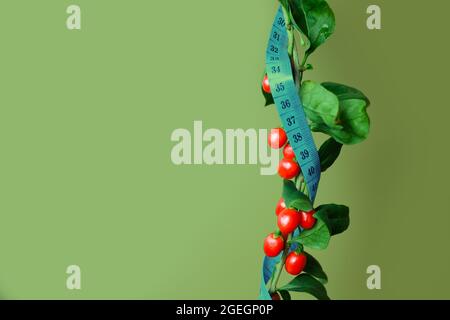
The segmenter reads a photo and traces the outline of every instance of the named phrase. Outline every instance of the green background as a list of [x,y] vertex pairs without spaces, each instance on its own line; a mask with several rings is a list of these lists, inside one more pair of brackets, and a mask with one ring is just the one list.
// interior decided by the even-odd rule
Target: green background
[[[257,297],[260,277],[263,238],[275,228],[274,207],[282,188],[278,176],[260,176],[258,166],[174,166],[170,160],[172,130],[180,127],[192,130],[193,120],[202,120],[205,128],[270,128],[279,125],[275,109],[264,109],[259,88],[268,34],[276,8],[275,0],[112,1],[4,0],[0,3],[1,56],[0,97],[0,298],[23,298],[252,299]],[[307,79],[338,81],[361,88],[371,99],[371,137],[361,145],[345,148],[338,162],[322,179],[316,204],[334,202],[351,206],[351,228],[334,239],[326,252],[314,252],[329,275],[328,292],[333,299],[450,298],[450,280],[448,186],[450,153],[447,149],[448,119],[447,77],[449,49],[444,21],[448,20],[449,2],[435,0],[423,7],[406,0],[329,0],[337,17],[337,33],[310,59],[316,69],[306,75]],[[82,7],[82,31],[68,31],[65,25],[67,5],[75,3]],[[82,291],[66,290],[66,269],[72,263],[82,268]],[[366,26],[368,4],[380,4],[382,11],[382,31],[369,31]],[[374,263],[382,269],[382,289],[370,291],[366,286],[366,268]]]

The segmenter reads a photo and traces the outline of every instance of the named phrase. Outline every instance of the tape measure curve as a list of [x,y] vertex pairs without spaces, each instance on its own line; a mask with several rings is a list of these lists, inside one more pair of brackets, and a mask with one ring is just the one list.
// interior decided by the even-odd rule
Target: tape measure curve
[[[266,53],[266,71],[269,81],[273,98],[283,127],[286,132],[289,142],[293,149],[303,174],[308,190],[308,192],[311,202],[314,202],[316,195],[321,173],[320,160],[307,120],[299,94],[292,73],[291,63],[288,52],[288,36],[286,28],[286,23],[281,5],[280,5],[273,24]],[[272,299],[266,287],[268,282],[272,275],[274,267],[281,259],[281,255],[274,258],[265,257],[264,261],[259,299],[268,300]]]

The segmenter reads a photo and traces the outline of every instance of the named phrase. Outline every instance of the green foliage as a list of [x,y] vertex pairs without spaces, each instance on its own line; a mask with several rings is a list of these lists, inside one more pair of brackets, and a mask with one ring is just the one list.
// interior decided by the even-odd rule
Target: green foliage
[[300,211],[309,211],[313,209],[313,207],[310,200],[305,194],[296,189],[295,183],[289,180],[284,180],[283,185],[283,189],[282,196],[285,201],[287,208],[294,208]]
[[303,104],[305,112],[309,120],[314,124],[322,124],[328,127],[334,127],[336,124],[337,118],[339,111],[339,101],[336,95],[326,89],[321,85],[312,81],[305,81],[300,90],[300,94]]
[[331,236],[339,234],[345,231],[348,227],[350,222],[349,215],[349,208],[343,205],[329,204],[328,204],[317,207],[314,216],[317,220],[315,226],[309,230],[304,230],[297,236],[290,240],[290,243],[294,243],[314,249],[322,250],[327,248],[330,240]]
[[348,228],[350,223],[349,212],[349,208],[343,205],[329,204],[324,205],[320,205],[316,210],[315,218],[319,219],[325,223],[328,227],[329,231],[332,236],[339,234],[343,232]]
[[323,270],[321,265],[320,264],[313,256],[306,252],[303,253],[307,256],[307,263],[305,267],[304,272],[305,272],[313,276],[318,279],[318,280],[324,284],[328,283],[328,278],[326,274]]
[[369,105],[369,100],[361,91],[341,84],[331,83],[318,84],[312,81],[305,81],[300,89],[300,93],[304,106],[305,112],[310,122],[310,126],[313,131],[320,132],[327,134],[334,138],[339,143],[349,145],[359,143],[366,139],[369,133],[370,125],[369,117],[366,110]]
[[333,11],[325,0],[288,0],[292,17],[295,23],[295,27],[307,37],[309,41],[309,47],[306,52],[307,55],[310,55],[332,35],[335,29],[335,17]]
[[324,87],[328,90],[334,93],[339,99],[339,101],[347,100],[352,99],[365,100],[369,106],[370,102],[368,98],[359,90],[355,88],[340,84],[332,82],[325,82],[321,84]]
[[282,300],[291,300],[291,296],[289,292],[285,290],[281,290],[280,292],[279,290],[280,297],[281,295]]
[[322,219],[318,219],[315,225],[312,229],[308,230],[304,230],[297,236],[290,240],[290,243],[296,243],[309,248],[320,250],[327,249],[331,236],[330,230],[326,223]]
[[328,300],[330,299],[327,294],[326,290],[322,283],[309,274],[303,273],[296,277],[289,283],[281,287],[280,290],[299,292],[304,292],[309,294],[313,296],[319,300]]
[[360,90],[341,84],[327,82],[322,84],[325,88],[336,95],[339,100],[339,113],[337,119],[337,123],[340,126],[329,128],[324,128],[324,133],[327,133],[332,136],[338,141],[344,144],[356,144],[365,140],[368,136],[370,128],[370,120],[366,109],[371,104],[369,100]]
[[323,172],[333,165],[333,164],[337,159],[341,151],[343,145],[332,138],[329,138],[328,140],[323,143],[318,152],[321,166],[321,171]]

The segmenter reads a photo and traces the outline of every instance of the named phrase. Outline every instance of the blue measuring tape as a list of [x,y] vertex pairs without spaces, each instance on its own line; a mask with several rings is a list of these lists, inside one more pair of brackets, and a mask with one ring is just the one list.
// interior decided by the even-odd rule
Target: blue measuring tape
[[[291,63],[288,52],[288,36],[286,28],[286,23],[281,5],[280,6],[273,24],[266,53],[266,69],[272,93],[282,125],[287,135],[289,142],[292,147],[303,174],[308,189],[310,201],[314,202],[316,195],[321,172],[320,161],[318,153],[309,127],[292,73]],[[270,300],[272,299],[266,286],[272,275],[275,265],[281,260],[281,253],[280,256],[273,258],[265,257],[264,260],[262,279],[259,298],[265,300]]]

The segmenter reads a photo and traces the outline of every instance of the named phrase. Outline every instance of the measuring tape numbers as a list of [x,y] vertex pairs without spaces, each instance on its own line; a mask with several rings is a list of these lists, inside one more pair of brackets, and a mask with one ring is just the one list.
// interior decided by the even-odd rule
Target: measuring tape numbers
[[[321,171],[319,156],[304,112],[302,103],[298,93],[298,89],[293,78],[291,62],[288,52],[288,36],[286,28],[286,23],[281,5],[280,6],[273,24],[266,53],[266,70],[273,98],[283,127],[287,135],[289,142],[292,147],[304,177],[305,182],[307,186],[310,200],[314,202],[317,192]],[[265,257],[264,262],[262,279],[260,291],[260,299],[267,300],[271,300],[271,297],[266,287],[266,285],[272,275],[274,267],[281,259],[281,253],[280,256],[273,258]]]

